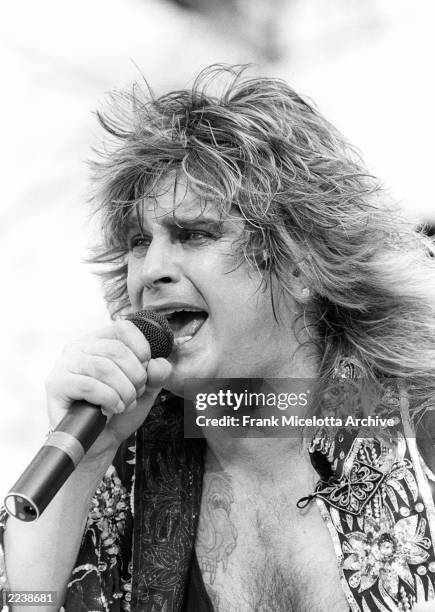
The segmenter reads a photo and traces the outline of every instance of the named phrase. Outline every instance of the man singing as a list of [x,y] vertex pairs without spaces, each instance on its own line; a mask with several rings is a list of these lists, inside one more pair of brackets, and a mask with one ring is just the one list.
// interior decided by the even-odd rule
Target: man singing
[[[135,86],[131,93],[114,94],[110,109],[98,116],[108,135],[103,152],[94,166],[97,206],[102,220],[102,240],[91,258],[103,268],[105,294],[113,316],[146,309],[165,315],[175,335],[174,347],[168,358],[151,359],[148,341],[131,322],[121,318],[65,348],[47,381],[49,419],[54,427],[77,398],[100,406],[110,419],[104,431],[38,521],[25,524],[11,518],[4,522],[5,571],[2,582],[11,590],[57,591],[57,607],[70,612],[88,611],[207,612],[405,612],[435,600],[435,510],[431,493],[434,465],[432,432],[427,429],[435,403],[435,262],[431,255],[432,244],[400,216],[347,142],[316,110],[279,79],[245,77],[242,70],[214,68],[202,73],[191,89],[156,97]],[[401,424],[392,437],[322,430],[294,437],[229,436],[219,431],[198,440],[183,437],[183,400],[185,379],[315,379],[323,390],[333,381],[376,384],[388,378],[393,381],[389,407],[399,415]]]

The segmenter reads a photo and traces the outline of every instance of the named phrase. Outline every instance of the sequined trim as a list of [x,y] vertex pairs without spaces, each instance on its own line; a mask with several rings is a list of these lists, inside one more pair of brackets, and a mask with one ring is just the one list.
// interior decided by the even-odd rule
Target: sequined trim
[[[73,569],[69,583],[65,605],[66,610],[75,610],[79,603],[89,609],[107,612],[121,608],[129,611],[129,601],[131,588],[131,577],[122,563],[121,547],[125,532],[129,511],[129,493],[122,483],[113,464],[107,471],[92,500],[85,531],[83,536],[81,552],[78,558],[77,564]],[[94,601],[96,595],[95,590],[95,583],[99,585],[98,606]]]
[[[410,454],[413,464],[417,481],[423,502],[425,505],[429,523],[429,529],[431,534],[432,542],[435,543],[435,514],[434,499],[431,493],[428,480],[425,477],[422,467],[423,461],[418,452],[416,444],[415,431],[411,422],[409,412],[409,404],[406,392],[402,388],[400,408],[402,421],[404,425],[405,436],[409,436],[407,441]],[[429,468],[426,466],[428,471],[430,472]]]
[[433,472],[432,471],[422,458],[421,457],[421,462],[424,473],[425,473],[429,480],[435,483],[435,473]]
[[408,440],[408,446],[416,477],[420,494],[424,505],[428,520],[428,526],[432,542],[435,543],[435,510],[434,501],[430,490],[429,483],[423,472],[421,461],[416,445],[415,437]]
[[344,558],[338,533],[329,513],[325,502],[318,498],[316,501],[321,515],[328,529],[338,561],[338,566],[341,584],[347,600],[350,606],[351,612],[361,612],[360,608],[355,599],[344,574],[343,569],[343,564]]

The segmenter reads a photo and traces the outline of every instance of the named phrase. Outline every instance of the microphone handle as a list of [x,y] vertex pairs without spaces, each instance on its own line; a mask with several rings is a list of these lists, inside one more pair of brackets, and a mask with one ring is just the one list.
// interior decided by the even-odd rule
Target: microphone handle
[[57,493],[102,431],[107,423],[107,417],[101,412],[101,408],[85,401],[75,401],[72,408],[63,418],[9,492],[5,498],[4,503],[9,514],[23,521],[29,522],[37,519]]

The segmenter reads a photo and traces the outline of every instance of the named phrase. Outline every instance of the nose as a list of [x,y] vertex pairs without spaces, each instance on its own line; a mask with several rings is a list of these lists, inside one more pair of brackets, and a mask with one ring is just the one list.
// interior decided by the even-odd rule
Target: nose
[[141,272],[141,280],[143,285],[150,289],[156,288],[173,283],[177,283],[181,277],[180,267],[176,251],[176,246],[169,241],[162,238],[154,237],[149,246],[146,254],[142,261]]

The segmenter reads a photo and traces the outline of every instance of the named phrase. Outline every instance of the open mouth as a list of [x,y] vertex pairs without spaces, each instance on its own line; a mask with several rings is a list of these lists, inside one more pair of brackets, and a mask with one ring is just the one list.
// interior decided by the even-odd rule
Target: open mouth
[[192,339],[192,338],[200,329],[208,317],[208,313],[201,310],[177,309],[172,311],[163,313],[173,331],[175,344],[179,346]]

